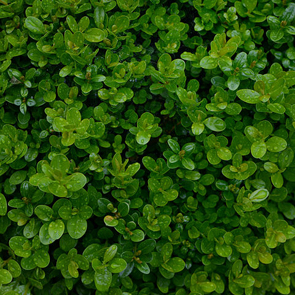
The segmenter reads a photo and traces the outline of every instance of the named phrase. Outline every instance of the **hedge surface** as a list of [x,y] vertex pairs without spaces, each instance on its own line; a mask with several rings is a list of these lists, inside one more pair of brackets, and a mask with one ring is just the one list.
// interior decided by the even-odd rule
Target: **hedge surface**
[[7,295],[75,295],[186,295],[221,294],[248,295],[293,294],[295,290],[295,196],[295,47],[295,2],[288,0],[177,0],[0,0],[0,275],[0,295]]

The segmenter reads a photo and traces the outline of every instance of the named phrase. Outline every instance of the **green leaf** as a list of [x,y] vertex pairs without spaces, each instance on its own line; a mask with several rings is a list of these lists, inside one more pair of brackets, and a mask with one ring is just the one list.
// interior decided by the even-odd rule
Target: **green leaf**
[[71,219],[67,221],[67,229],[69,234],[72,238],[77,239],[81,238],[86,232],[87,228],[87,221],[77,216],[75,216],[71,218]]
[[53,181],[53,183],[52,181],[48,187],[48,190],[54,195],[60,197],[66,197],[68,193],[66,188],[58,182],[57,181]]
[[248,11],[247,13],[250,13],[256,8],[257,4],[257,0],[243,0],[242,2],[245,7],[246,7]]
[[224,257],[229,257],[232,253],[232,249],[229,245],[225,244],[221,244],[217,243],[215,247],[216,252],[219,256]]
[[135,242],[139,242],[143,240],[145,235],[143,231],[139,229],[135,229],[137,230],[132,231],[131,237],[131,241]]
[[199,282],[198,285],[202,290],[203,292],[208,293],[214,292],[216,288],[216,284],[212,282]]
[[252,251],[249,253],[248,253],[247,257],[247,261],[251,268],[256,269],[259,267],[259,263],[258,254],[256,252]]
[[49,232],[49,223],[46,223],[42,225],[39,232],[40,242],[45,245],[48,245],[54,242],[55,240],[50,237]]
[[106,37],[105,32],[103,30],[96,28],[92,28],[88,30],[84,33],[84,36],[87,41],[95,43],[103,41]]
[[113,245],[109,247],[106,251],[104,255],[103,262],[103,264],[105,264],[113,259],[117,252],[118,248],[116,245]]
[[38,217],[40,219],[44,221],[50,221],[54,213],[51,207],[44,205],[39,205],[34,209],[35,213]]
[[84,32],[89,26],[90,22],[89,18],[86,16],[85,16],[81,18],[78,24],[79,30],[80,32]]
[[53,129],[58,132],[63,132],[67,131],[66,127],[68,124],[68,122],[64,119],[59,117],[55,117],[57,118],[54,118],[53,125]]
[[129,18],[127,16],[123,15],[119,16],[115,21],[115,27],[112,27],[112,31],[117,34],[117,33],[126,31],[129,27]]
[[107,226],[114,227],[118,225],[118,220],[113,217],[109,215],[108,215],[104,217],[104,221]]
[[170,259],[173,253],[173,247],[171,243],[166,243],[166,245],[165,243],[161,249],[161,254],[165,263]]
[[163,231],[166,227],[168,227],[171,222],[171,220],[170,216],[166,215],[160,215],[158,218],[158,224]]
[[207,57],[202,58],[200,62],[200,66],[205,69],[212,70],[210,69],[215,69],[218,65],[218,59],[214,58],[210,56],[205,56]]
[[25,257],[30,257],[31,253],[31,246],[29,240],[22,236],[15,236],[9,239],[9,245],[16,255],[22,257],[27,258]]
[[221,119],[217,117],[211,117],[202,122],[206,125],[206,127],[213,131],[217,132],[221,132],[221,131],[225,130],[226,126],[226,123]]
[[217,0],[204,0],[203,5],[208,9],[209,9],[213,8],[216,4]]
[[7,203],[6,199],[4,195],[0,193],[0,216],[5,216],[7,212]]
[[261,140],[262,141],[255,141],[251,146],[251,154],[252,154],[254,158],[261,158],[265,155],[267,151],[267,147],[265,142]]
[[270,38],[273,42],[277,42],[278,41],[284,37],[284,33],[282,29],[280,27],[279,29],[271,30],[270,34]]
[[71,108],[67,111],[66,116],[66,121],[70,124],[74,126],[77,126],[78,124],[81,120],[81,115],[78,109],[76,108]]
[[66,156],[61,154],[62,155],[55,155],[52,160],[51,162],[51,166],[52,168],[62,172],[63,176],[64,176],[68,173],[70,166],[70,162],[67,158]]
[[258,256],[259,260],[260,261],[264,264],[268,264],[272,263],[273,259],[272,255],[270,253],[266,252],[258,252]]
[[[284,89],[285,83],[285,79],[283,78],[279,78],[278,80],[273,83],[270,90],[269,89],[269,93],[272,99],[275,100],[282,94]],[[281,106],[278,104],[273,104],[276,105],[279,107]]]
[[279,169],[277,165],[271,162],[265,162],[264,165],[264,169],[269,172],[272,173],[276,173]]
[[70,74],[72,70],[72,66],[64,66],[59,72],[59,76],[61,77],[65,77],[69,75]]
[[12,280],[13,278],[11,274],[8,270],[4,269],[0,269],[0,284],[9,284]]
[[169,146],[174,153],[178,154],[180,151],[180,147],[177,141],[176,141],[172,139],[168,139],[168,141],[167,141]]
[[250,104],[256,104],[260,102],[260,98],[259,100],[260,95],[259,93],[253,90],[247,89],[237,90],[237,96],[243,101]]
[[235,91],[237,88],[238,90],[238,88],[240,84],[240,79],[236,76],[230,76],[227,81],[227,85],[230,90]]
[[26,225],[23,231],[23,235],[27,238],[29,239],[35,237],[33,236],[37,235],[41,226],[41,222],[37,220],[34,218],[32,218]]
[[37,34],[43,34],[45,33],[45,29],[43,24],[42,21],[37,18],[32,16],[28,16],[25,21],[25,25],[32,33]]
[[50,262],[50,256],[48,252],[44,250],[40,249],[38,249],[34,254],[34,261],[37,267],[42,268],[44,268],[48,266]]
[[124,11],[127,11],[131,13],[132,12],[136,9],[139,4],[139,0],[117,0],[117,3],[120,9]]
[[136,142],[137,140],[138,144],[143,145],[147,144],[149,141],[151,137],[151,134],[148,133],[144,131],[139,131],[141,132],[138,132],[136,136]]
[[156,241],[152,239],[148,239],[146,240],[145,240],[138,245],[138,250],[142,251],[141,252],[141,254],[147,254],[151,252],[155,249],[156,245]]
[[27,174],[27,172],[23,170],[19,171],[17,171],[13,173],[9,179],[10,184],[13,185],[18,185],[22,183],[26,178]]
[[70,15],[69,15],[66,17],[67,23],[72,32],[74,33],[78,31],[78,25],[74,17]]
[[87,179],[85,175],[81,173],[77,172],[65,178],[64,180],[66,188],[70,191],[77,191],[81,189],[86,185],[87,181]]
[[95,285],[97,290],[101,292],[106,292],[109,290],[112,280],[112,273],[107,269],[109,268],[104,268],[95,271],[94,278]]
[[90,83],[86,83],[82,85],[81,89],[83,93],[87,94],[91,92],[92,90],[92,85]]
[[150,273],[150,269],[149,265],[145,262],[143,262],[139,264],[136,264],[137,269],[142,273],[144,274],[148,274]]
[[287,148],[287,144],[286,140],[280,137],[276,136],[274,136],[267,140],[266,145],[268,151],[273,152],[280,152],[286,149]]
[[250,252],[251,250],[251,246],[248,242],[242,241],[240,242],[236,245],[236,250],[237,248],[238,252],[243,253],[245,254]]
[[48,231],[49,234],[51,238],[55,240],[60,239],[64,232],[65,228],[65,226],[62,220],[58,219],[59,220],[53,221],[49,224]]
[[181,161],[183,166],[187,169],[190,170],[194,170],[195,166],[194,161],[189,158],[184,157]]
[[9,259],[8,265],[8,269],[12,276],[15,278],[19,277],[21,275],[22,271],[20,266],[19,263],[12,259],[10,261]]
[[198,135],[202,134],[205,128],[204,124],[202,123],[198,123],[196,122],[192,124],[192,131],[194,135]]
[[155,171],[157,169],[157,165],[156,161],[152,158],[148,156],[144,156],[142,159],[142,162],[145,167],[146,168],[151,171]]
[[79,268],[78,264],[74,261],[70,261],[68,265],[68,271],[71,277],[72,276],[74,278],[78,278],[79,276],[78,268]]
[[99,7],[99,6],[94,9],[94,20],[97,27],[99,28],[100,26],[103,22],[105,18],[105,11],[103,7]]
[[171,258],[167,263],[163,263],[162,266],[162,267],[171,272],[175,273],[180,272],[184,269],[185,265],[185,263],[182,259],[178,257],[173,257],[175,258]]
[[284,180],[282,174],[278,172],[279,173],[276,173],[272,175],[271,176],[271,180],[273,184],[276,188],[281,188],[283,186],[284,182]]
[[113,273],[119,273],[123,271],[127,266],[127,262],[124,259],[120,258],[115,258],[114,259],[113,258],[109,264],[109,265],[108,269]]
[[232,154],[230,150],[226,147],[222,147],[218,149],[217,152],[218,157],[222,160],[226,160],[227,161],[231,159],[232,158]]
[[265,138],[272,134],[273,130],[273,126],[272,125],[269,121],[263,120],[264,121],[260,121],[257,125],[257,127],[259,131],[261,134],[258,134],[258,138],[260,135],[260,138],[262,133],[263,137]]
[[255,281],[255,279],[250,275],[243,275],[243,276],[234,280],[235,283],[237,284],[242,288],[248,288],[254,285]]
[[294,158],[294,154],[293,150],[289,147],[281,153],[280,154],[278,158],[278,163],[280,168],[282,169],[286,168],[290,166]]

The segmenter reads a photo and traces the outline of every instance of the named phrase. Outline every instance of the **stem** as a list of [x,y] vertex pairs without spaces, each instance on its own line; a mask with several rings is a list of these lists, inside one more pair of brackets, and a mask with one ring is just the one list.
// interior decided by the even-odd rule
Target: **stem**
[[7,6],[8,5],[7,2],[3,1],[5,0],[0,0],[0,4],[1,2],[2,4]]
[[[27,294],[29,290],[29,286],[30,288],[31,283],[27,283],[25,289],[24,294],[22,295],[27,295]],[[0,1],[1,1],[2,0],[0,0]]]

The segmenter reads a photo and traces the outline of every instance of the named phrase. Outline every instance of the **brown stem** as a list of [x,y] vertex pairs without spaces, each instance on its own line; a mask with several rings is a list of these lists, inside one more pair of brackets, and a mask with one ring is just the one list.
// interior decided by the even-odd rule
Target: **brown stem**
[[170,134],[171,134],[171,133],[175,128],[177,126],[181,124],[181,122],[178,122],[177,124],[173,126],[171,130],[166,133]]

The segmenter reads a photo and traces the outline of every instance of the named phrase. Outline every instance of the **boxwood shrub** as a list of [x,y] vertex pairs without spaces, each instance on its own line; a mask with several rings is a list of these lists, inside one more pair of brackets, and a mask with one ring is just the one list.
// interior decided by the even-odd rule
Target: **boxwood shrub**
[[244,295],[295,294],[295,162],[294,158],[295,144],[295,3],[291,0],[70,0],[0,0],[0,295],[158,295],[162,294],[181,295],[225,294]]

